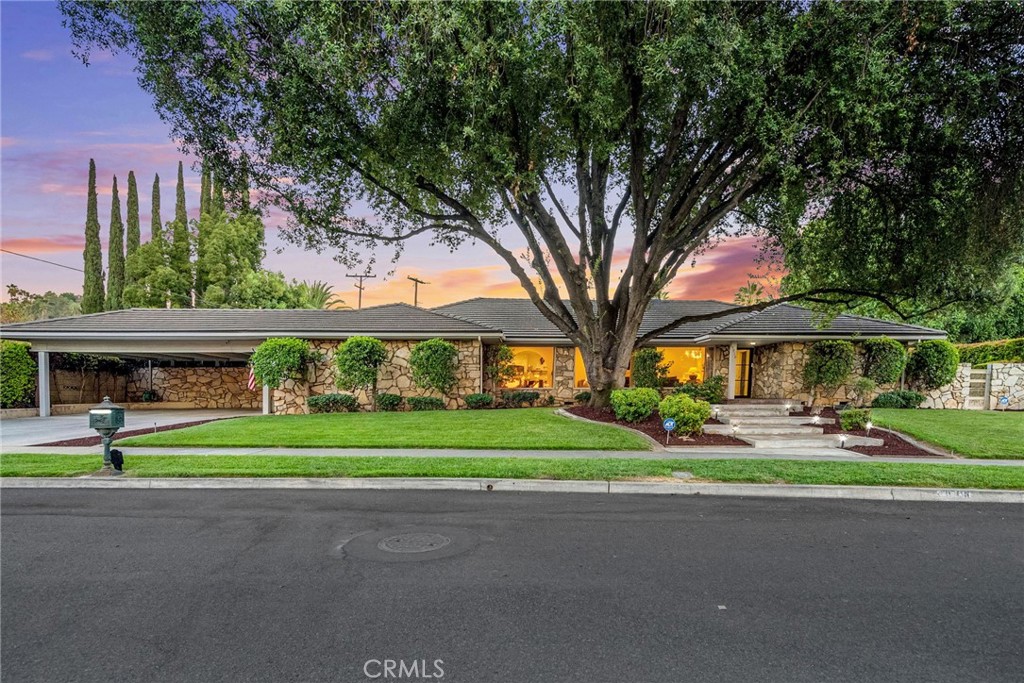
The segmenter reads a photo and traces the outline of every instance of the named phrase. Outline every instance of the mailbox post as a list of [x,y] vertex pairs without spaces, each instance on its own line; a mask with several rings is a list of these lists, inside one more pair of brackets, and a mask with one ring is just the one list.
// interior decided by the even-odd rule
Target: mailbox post
[[89,420],[90,428],[94,429],[100,434],[104,449],[102,471],[109,474],[120,474],[121,472],[114,470],[111,460],[110,447],[113,435],[124,425],[124,408],[111,402],[110,397],[104,397],[103,401],[89,410]]

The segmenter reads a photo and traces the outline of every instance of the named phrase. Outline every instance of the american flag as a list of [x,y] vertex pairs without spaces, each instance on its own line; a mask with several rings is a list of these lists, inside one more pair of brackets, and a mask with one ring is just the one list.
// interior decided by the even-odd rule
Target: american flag
[[248,385],[248,389],[251,391],[255,391],[257,386],[255,375],[252,367],[249,368]]

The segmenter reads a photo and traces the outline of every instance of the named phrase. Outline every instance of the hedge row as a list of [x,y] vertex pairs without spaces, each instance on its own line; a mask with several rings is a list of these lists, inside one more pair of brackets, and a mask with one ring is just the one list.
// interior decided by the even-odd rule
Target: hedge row
[[960,361],[974,365],[985,365],[989,363],[1017,363],[1024,362],[1024,338],[1016,338],[997,341],[971,344],[962,344],[957,346],[960,353]]

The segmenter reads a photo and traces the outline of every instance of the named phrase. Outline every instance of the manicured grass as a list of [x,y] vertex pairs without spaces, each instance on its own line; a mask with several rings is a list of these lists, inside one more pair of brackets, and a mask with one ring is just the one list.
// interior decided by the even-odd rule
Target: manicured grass
[[557,415],[551,407],[530,409],[437,411],[422,412],[257,416],[212,422],[194,427],[129,438],[117,443],[126,446],[179,447],[340,447],[363,448],[421,448],[583,450],[650,450],[649,442],[641,436],[614,426],[586,423]]
[[[673,471],[688,471],[701,480],[724,482],[862,485],[1004,489],[1024,489],[1024,468],[1000,466],[945,465],[902,463],[825,462],[781,460],[696,460],[473,458],[261,456],[128,456],[125,476],[138,477],[405,477],[557,479],[572,480],[614,480],[671,477]],[[97,470],[101,460],[96,455],[84,456],[32,454],[11,454],[0,457],[0,476],[76,476]]]
[[905,433],[913,437],[949,450],[966,457],[1020,459],[1024,458],[1024,412],[975,411],[961,410],[924,410],[872,409],[872,419],[875,424]]

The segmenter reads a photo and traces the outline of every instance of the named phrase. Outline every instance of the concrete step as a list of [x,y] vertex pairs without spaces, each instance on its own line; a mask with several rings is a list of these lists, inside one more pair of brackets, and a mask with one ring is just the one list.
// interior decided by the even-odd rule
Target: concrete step
[[737,436],[746,435],[754,436],[759,435],[792,436],[797,437],[807,435],[818,435],[823,434],[823,427],[784,424],[782,425],[754,425],[742,423],[736,432],[732,431],[734,425],[705,425],[704,432]]
[[784,405],[744,406],[726,406],[712,406],[713,413],[717,410],[720,415],[739,416],[743,415],[758,416],[768,416],[772,415],[787,416],[789,412]]
[[[736,437],[751,444],[754,448],[765,449],[784,449],[822,447],[829,447],[840,448],[841,441],[839,435],[833,434],[812,436],[786,437],[767,435],[745,435],[741,432]],[[860,446],[881,446],[885,442],[881,439],[866,437],[849,436],[845,443],[845,447]]]
[[819,418],[818,423],[813,423],[811,416],[789,417],[791,416],[764,416],[760,415],[754,416],[720,416],[718,420],[726,424],[738,423],[742,425],[793,425],[832,424],[836,421],[832,418]]
[[762,399],[734,399],[728,402],[726,405],[783,405],[795,402],[789,400],[778,398],[764,398]]

